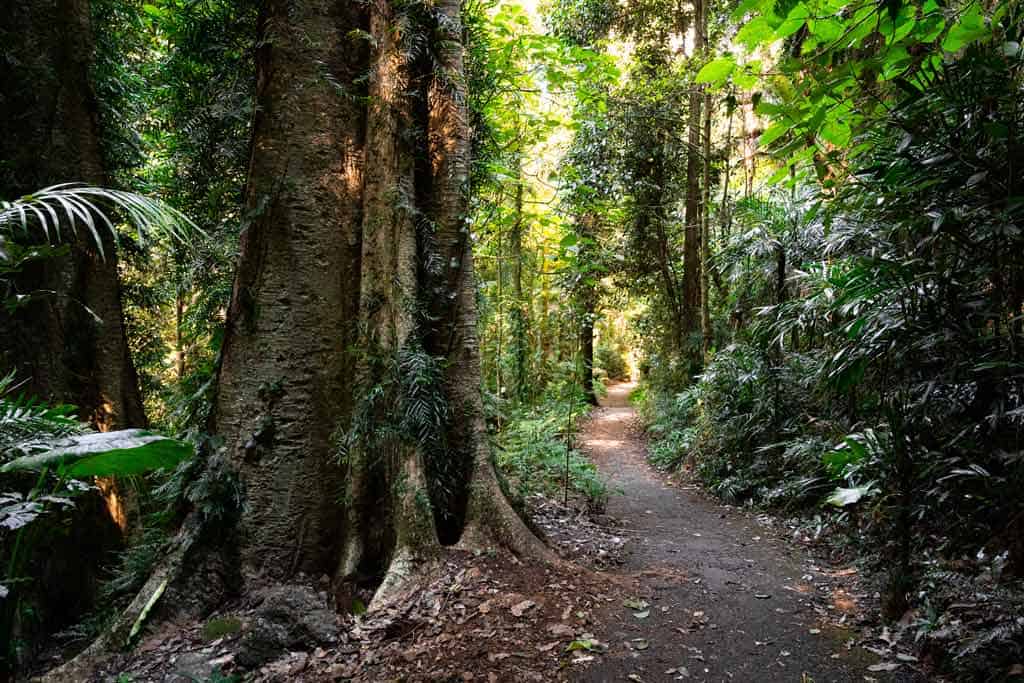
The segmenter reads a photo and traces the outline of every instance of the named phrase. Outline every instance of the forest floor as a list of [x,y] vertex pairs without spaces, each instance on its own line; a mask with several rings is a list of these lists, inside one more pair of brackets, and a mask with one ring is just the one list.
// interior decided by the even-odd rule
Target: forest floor
[[901,651],[886,629],[873,635],[858,628],[874,613],[874,596],[854,566],[833,565],[792,540],[789,528],[778,520],[714,502],[684,474],[675,479],[658,472],[648,465],[642,425],[627,398],[634,385],[625,383],[609,386],[607,395],[584,426],[579,439],[613,489],[607,514],[621,521],[620,533],[628,538],[625,560],[620,569],[631,588],[596,615],[609,649],[576,678],[586,681],[778,681],[823,682],[887,680],[926,680],[909,651]]
[[[876,623],[877,595],[855,566],[814,553],[799,525],[712,501],[688,476],[668,477],[648,465],[643,427],[628,402],[631,384],[616,384],[581,427],[580,443],[607,479],[612,492],[605,515],[588,514],[583,505],[532,496],[526,501],[533,521],[567,562],[550,565],[520,561],[502,549],[450,550],[427,568],[407,598],[360,616],[340,611],[326,577],[297,577],[295,584],[255,591],[201,619],[153,619],[133,651],[107,659],[91,680],[142,683],[342,681],[438,681],[467,682],[629,681],[785,682],[906,681],[939,680],[925,675],[896,625],[891,630]],[[372,588],[357,596],[369,602]],[[39,662],[43,670],[60,661]]]

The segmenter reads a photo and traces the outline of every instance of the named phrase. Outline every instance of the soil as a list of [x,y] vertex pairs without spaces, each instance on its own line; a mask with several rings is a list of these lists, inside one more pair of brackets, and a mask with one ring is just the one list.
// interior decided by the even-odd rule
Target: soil
[[607,513],[625,522],[619,532],[630,539],[621,572],[626,591],[596,617],[605,627],[598,637],[608,643],[608,650],[575,678],[581,681],[817,681],[926,680],[910,654],[874,649],[889,655],[885,661],[859,645],[865,642],[852,626],[861,620],[873,595],[863,592],[856,567],[829,566],[780,534],[778,522],[712,501],[688,479],[672,480],[648,466],[645,441],[638,419],[627,398],[634,385],[626,383],[613,385],[583,428],[579,441],[617,492],[610,500]]

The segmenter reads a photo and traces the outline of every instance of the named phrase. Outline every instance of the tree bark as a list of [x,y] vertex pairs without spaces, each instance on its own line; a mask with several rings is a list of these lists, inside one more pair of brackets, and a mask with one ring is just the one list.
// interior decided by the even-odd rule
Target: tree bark
[[360,286],[360,223],[363,207],[364,108],[333,83],[350,84],[365,70],[364,49],[348,35],[368,26],[360,4],[329,0],[268,0],[260,21],[262,37],[257,58],[257,106],[246,205],[254,219],[242,234],[240,254],[225,335],[212,430],[224,437],[229,461],[239,473],[247,500],[238,531],[243,576],[283,580],[299,571],[332,575],[337,562],[342,517],[336,502],[344,483],[342,469],[335,462],[332,434],[349,415],[354,359],[346,350],[355,339]]
[[596,406],[598,402],[594,384],[595,380],[593,371],[594,361],[594,334],[597,292],[593,273],[589,271],[594,257],[593,253],[596,236],[596,216],[587,213],[578,221],[581,241],[578,254],[578,258],[583,267],[582,271],[577,274],[579,281],[577,285],[577,308],[580,316],[579,351],[582,368],[582,386],[585,398],[589,404]]
[[527,352],[528,348],[527,329],[527,317],[524,310],[525,302],[523,295],[523,251],[522,247],[523,231],[523,183],[521,174],[516,188],[515,207],[515,218],[510,236],[511,283],[513,300],[511,308],[511,345],[513,365],[513,397],[519,402],[525,401],[528,397],[527,374]]
[[[78,407],[80,416],[102,430],[145,426],[146,419],[125,332],[116,254],[111,236],[103,235],[105,258],[101,256],[81,225],[67,255],[29,264],[13,280],[16,294],[37,296],[15,312],[0,311],[0,362],[5,369],[13,368],[19,378],[29,379],[25,392],[55,403],[71,403]],[[100,143],[98,109],[89,74],[93,51],[88,0],[34,0],[12,4],[0,15],[0,43],[6,56],[0,63],[0,100],[4,111],[0,126],[0,196],[11,199],[57,183],[77,182],[101,185],[108,183]]]
[[703,167],[703,181],[701,241],[701,302],[702,354],[705,363],[707,361],[714,343],[710,307],[710,205],[711,188],[710,165],[711,143],[711,96],[705,93],[703,107],[703,143],[702,147]]
[[[703,99],[703,87],[692,84],[690,93],[687,153],[685,216],[686,222],[684,245],[684,323],[687,333],[697,329],[701,300],[701,190],[700,183],[701,167],[701,110]],[[706,45],[706,0],[697,0],[694,4],[694,33],[693,58],[703,59]]]
[[531,532],[511,507],[498,481],[486,435],[482,400],[474,268],[468,230],[463,221],[467,206],[467,187],[470,149],[460,0],[438,0],[435,5],[437,16],[437,67],[428,93],[429,113],[429,147],[432,170],[432,215],[438,247],[450,258],[441,262],[449,265],[447,284],[441,297],[435,298],[435,308],[454,299],[434,337],[443,344],[434,348],[447,359],[446,389],[449,406],[452,412],[447,440],[453,449],[452,456],[468,474],[465,488],[456,502],[456,513],[461,512],[461,500],[465,499],[465,515],[453,517],[451,528],[440,530],[442,538],[456,539],[459,520],[464,522],[460,542],[466,545],[497,543],[522,556],[556,561],[554,554]]

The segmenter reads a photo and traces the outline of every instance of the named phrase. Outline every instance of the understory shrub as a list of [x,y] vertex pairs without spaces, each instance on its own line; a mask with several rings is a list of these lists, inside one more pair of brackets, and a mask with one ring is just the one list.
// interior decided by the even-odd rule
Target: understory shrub
[[625,381],[629,379],[629,371],[623,353],[619,349],[614,346],[606,344],[600,344],[595,348],[594,355],[594,364],[596,369],[602,370],[609,379],[619,381]]
[[586,414],[586,405],[578,395],[571,400],[547,400],[535,406],[511,411],[508,420],[496,437],[497,465],[510,486],[510,492],[520,503],[530,494],[541,493],[553,498],[561,498],[568,466],[568,482],[570,494],[582,497],[588,509],[595,513],[603,512],[608,496],[608,487],[592,462],[569,444],[576,428],[576,422]]

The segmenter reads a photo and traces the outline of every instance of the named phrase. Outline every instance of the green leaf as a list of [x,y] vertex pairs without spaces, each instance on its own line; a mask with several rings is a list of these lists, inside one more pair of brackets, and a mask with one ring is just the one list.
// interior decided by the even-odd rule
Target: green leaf
[[781,25],[776,30],[775,35],[776,39],[782,39],[787,37],[798,31],[804,24],[810,16],[810,12],[804,3],[800,2],[792,8]]
[[845,121],[829,117],[820,131],[821,137],[837,147],[845,147],[849,142],[851,138],[851,130],[849,126]]
[[0,468],[0,472],[29,471],[40,471],[46,468],[62,468],[65,475],[75,478],[87,478],[97,476],[118,476],[140,474],[162,468],[170,469],[193,454],[193,444],[168,438],[148,431],[135,429],[83,435],[69,438],[59,442],[57,447],[45,452],[17,458]]
[[736,35],[735,42],[744,45],[748,50],[752,50],[763,43],[773,41],[775,37],[775,31],[765,18],[760,16],[754,18],[743,27]]
[[971,9],[963,14],[958,22],[952,26],[942,44],[942,49],[948,52],[956,52],[969,43],[982,38],[990,34],[990,30],[986,25],[978,4],[972,4]]
[[810,33],[821,42],[826,43],[830,43],[836,40],[843,35],[844,29],[844,25],[837,20],[831,18],[827,18],[822,20],[813,20],[809,22]]
[[564,248],[568,248],[576,245],[579,240],[578,236],[574,233],[569,233],[564,236],[560,242],[560,246]]
[[760,137],[760,144],[765,146],[769,145],[788,131],[790,127],[786,122],[776,122],[762,133]]
[[700,69],[695,79],[697,83],[708,83],[719,84],[725,82],[736,67],[734,59],[730,56],[726,56],[713,60]]

